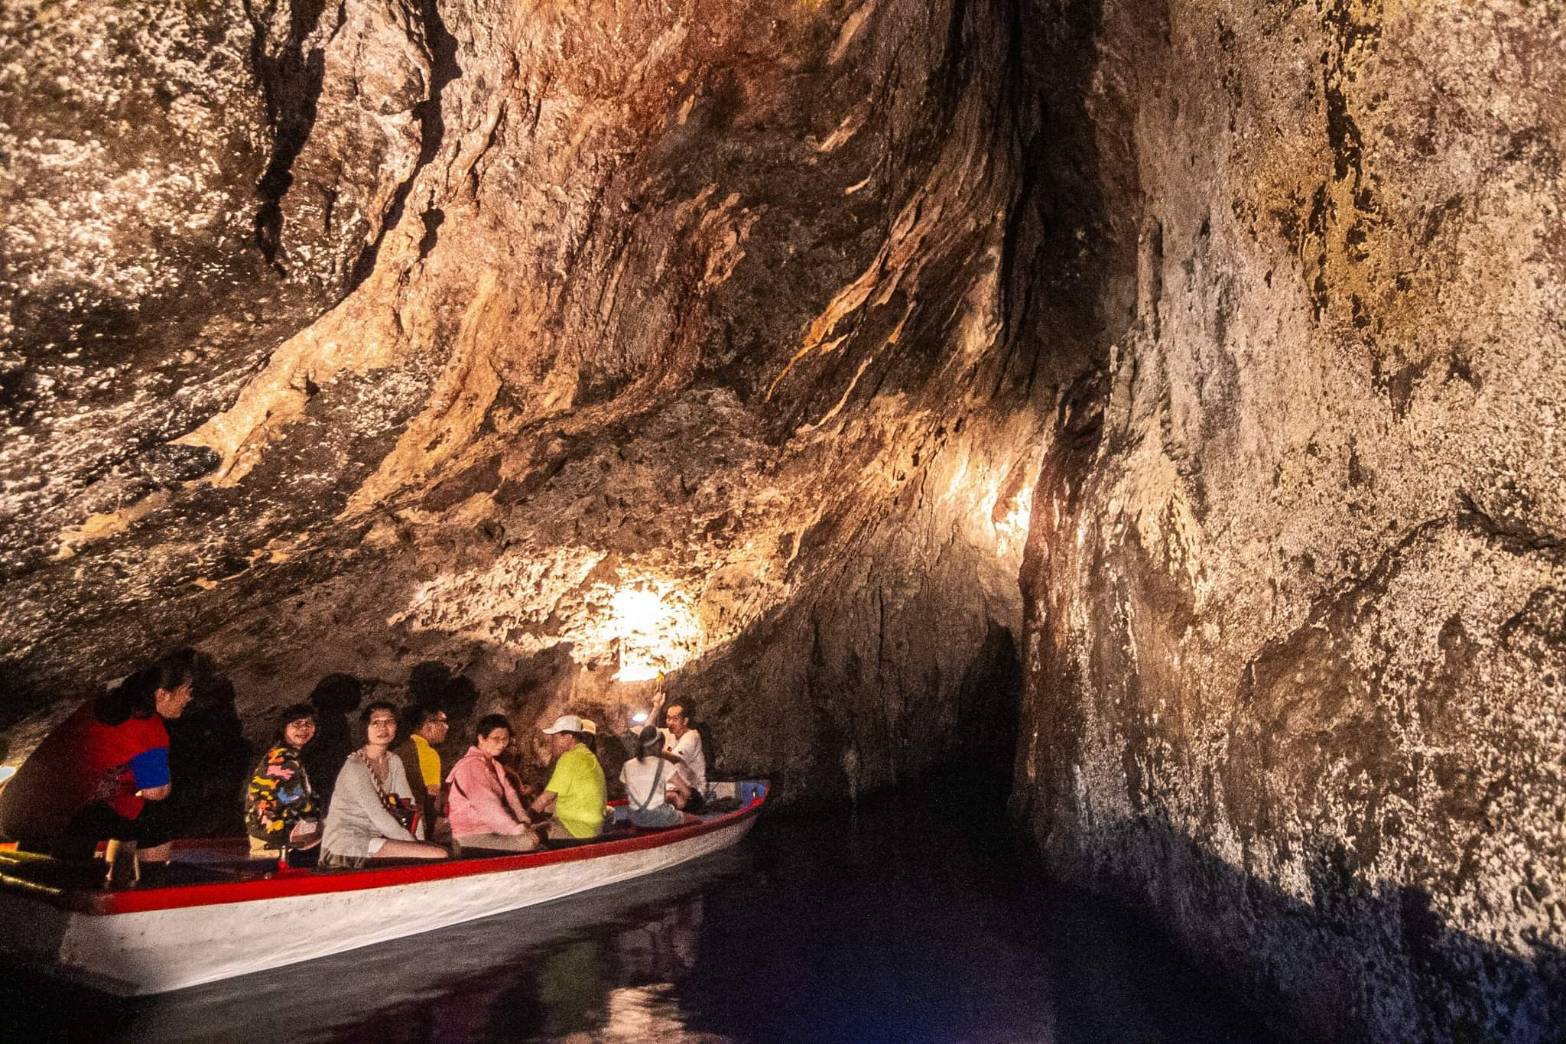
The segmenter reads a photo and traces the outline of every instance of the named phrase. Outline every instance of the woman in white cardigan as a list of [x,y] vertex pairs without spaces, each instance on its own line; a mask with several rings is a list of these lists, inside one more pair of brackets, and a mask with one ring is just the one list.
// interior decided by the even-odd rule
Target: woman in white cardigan
[[401,760],[388,754],[396,733],[396,712],[392,704],[377,700],[361,713],[367,729],[367,744],[348,756],[337,778],[324,826],[320,866],[359,868],[372,859],[441,859],[449,854],[442,847],[423,842],[425,823],[406,824],[417,808]]

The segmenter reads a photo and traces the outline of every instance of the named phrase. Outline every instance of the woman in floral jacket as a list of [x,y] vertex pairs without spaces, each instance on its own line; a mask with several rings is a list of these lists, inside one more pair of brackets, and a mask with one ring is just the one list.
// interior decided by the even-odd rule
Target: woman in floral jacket
[[300,759],[300,750],[316,735],[315,709],[307,702],[287,707],[278,717],[279,732],[252,774],[248,787],[246,805],[246,828],[251,840],[251,853],[278,853],[285,845],[302,850],[319,843],[320,810],[317,798]]

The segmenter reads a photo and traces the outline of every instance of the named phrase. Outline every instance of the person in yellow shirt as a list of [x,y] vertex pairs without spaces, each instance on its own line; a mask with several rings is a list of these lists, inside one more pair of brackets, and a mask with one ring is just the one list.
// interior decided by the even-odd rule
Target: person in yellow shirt
[[532,806],[534,812],[550,815],[546,834],[553,839],[585,839],[597,837],[603,829],[606,794],[605,777],[601,766],[592,751],[580,741],[585,730],[581,719],[575,715],[561,715],[544,733],[550,736],[551,752],[557,759],[550,780]]
[[437,818],[441,811],[440,797],[443,779],[441,757],[435,747],[446,739],[449,727],[447,714],[436,707],[415,707],[412,712],[411,723],[414,731],[396,749],[420,804],[422,820],[430,837],[435,837]]

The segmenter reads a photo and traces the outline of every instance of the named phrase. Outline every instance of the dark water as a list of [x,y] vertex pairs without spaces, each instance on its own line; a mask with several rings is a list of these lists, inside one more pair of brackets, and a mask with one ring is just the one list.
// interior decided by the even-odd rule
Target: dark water
[[0,975],[9,996],[0,1006],[0,1039],[198,1041],[576,1041],[1113,1042],[1117,1044],[1262,1042],[1270,1039],[1156,936],[1123,912],[1080,893],[1041,882],[1014,857],[1004,838],[1000,789],[979,783],[945,781],[829,816],[765,817],[740,848],[646,881],[279,971],[129,1003],[45,982],[12,968]]

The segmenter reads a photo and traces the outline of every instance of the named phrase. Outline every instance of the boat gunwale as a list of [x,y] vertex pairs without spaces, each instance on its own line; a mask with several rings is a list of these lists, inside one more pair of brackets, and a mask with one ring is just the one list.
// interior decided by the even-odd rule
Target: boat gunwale
[[729,827],[757,814],[770,795],[770,785],[744,806],[701,823],[647,832],[629,837],[511,855],[431,861],[427,864],[339,871],[287,870],[248,880],[209,882],[107,892],[65,890],[45,895],[34,894],[26,898],[72,913],[103,916],[222,905],[322,894],[368,890],[520,870],[556,864],[588,860],[672,845]]

